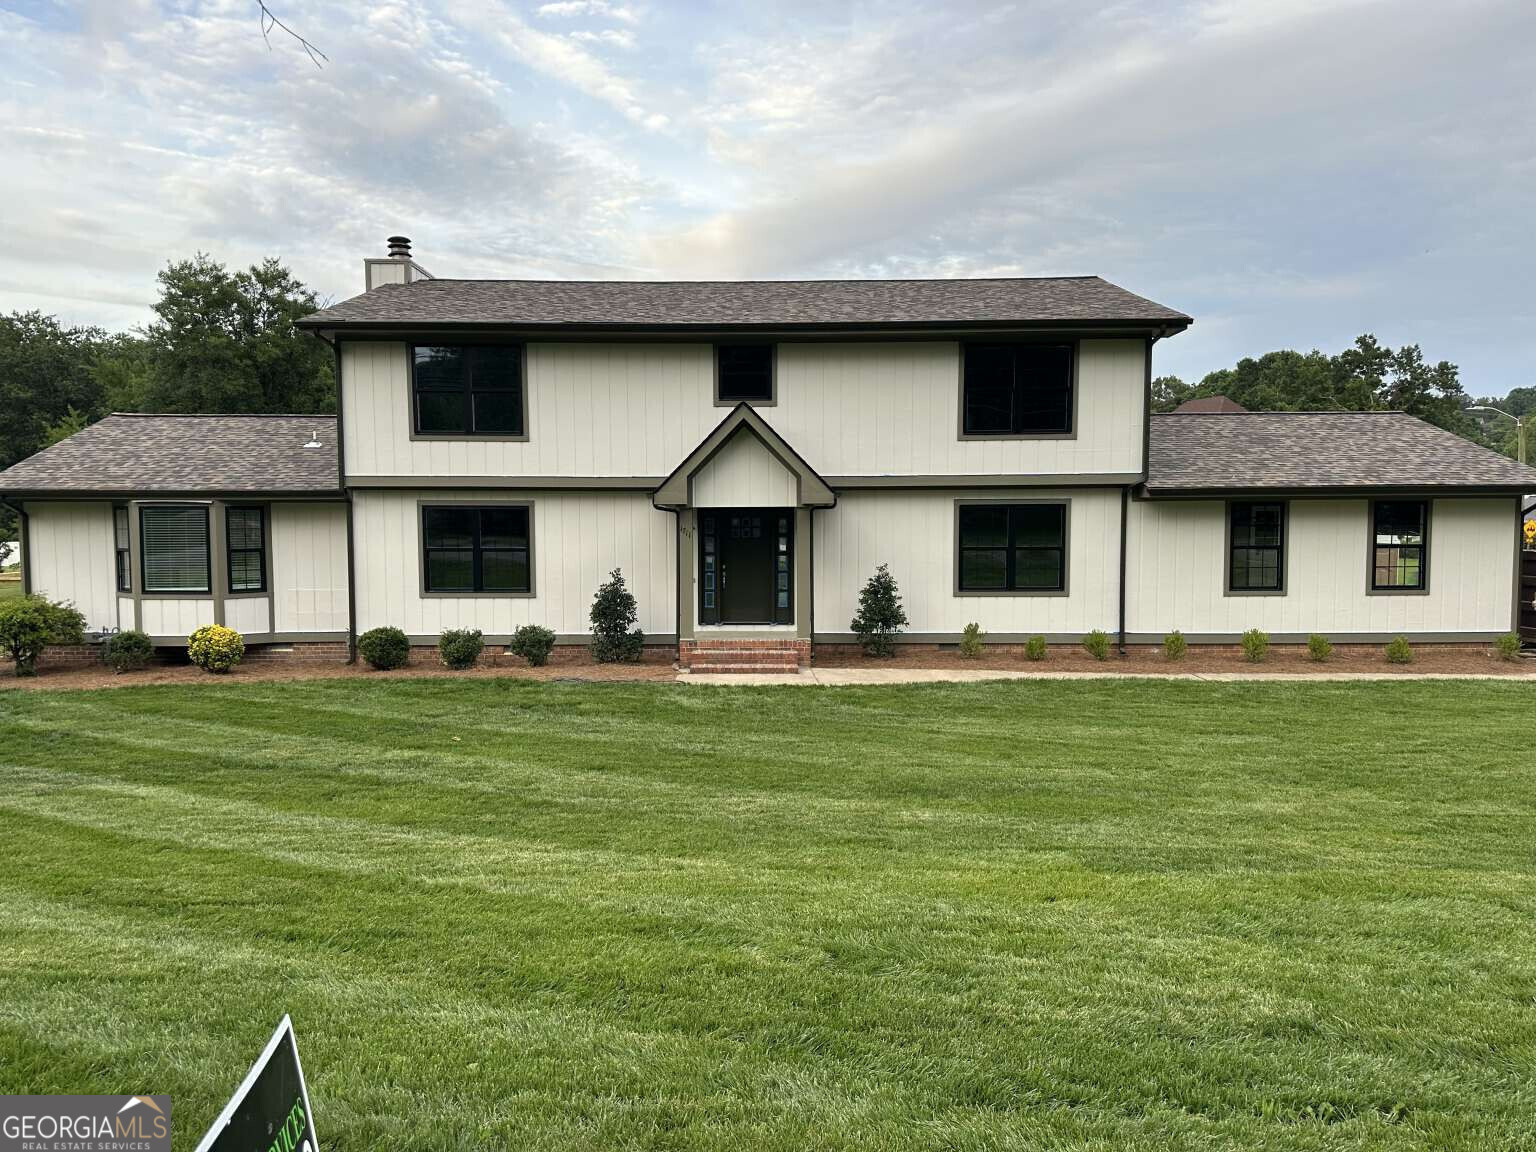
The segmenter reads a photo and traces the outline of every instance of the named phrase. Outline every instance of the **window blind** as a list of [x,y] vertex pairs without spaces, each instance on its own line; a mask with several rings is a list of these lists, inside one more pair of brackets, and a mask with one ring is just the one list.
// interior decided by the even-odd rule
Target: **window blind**
[[209,593],[211,588],[208,508],[200,506],[145,506],[140,509],[144,591],[151,593]]

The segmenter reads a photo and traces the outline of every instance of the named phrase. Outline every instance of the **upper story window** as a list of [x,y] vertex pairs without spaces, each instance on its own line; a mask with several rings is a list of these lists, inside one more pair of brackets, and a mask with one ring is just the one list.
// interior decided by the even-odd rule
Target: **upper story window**
[[266,561],[264,510],[262,506],[231,506],[225,509],[229,593],[261,593],[266,591]]
[[127,593],[132,591],[131,576],[130,528],[129,511],[127,507],[118,506],[113,509],[115,554],[116,586],[118,591]]
[[1017,504],[995,503],[962,504],[957,507],[958,563],[957,589],[962,593],[992,592],[1047,593],[1066,591],[1066,555],[1067,505],[1063,503],[1034,502]]
[[1372,505],[1371,591],[1421,591],[1427,589],[1427,535],[1428,505],[1426,501],[1379,501]]
[[729,344],[716,346],[716,403],[733,405],[742,402],[772,405],[775,401],[774,344]]
[[412,348],[412,387],[415,434],[431,436],[492,436],[520,438],[526,435],[522,347],[515,345],[437,345]]
[[1228,590],[1232,592],[1284,592],[1285,507],[1281,502],[1233,502],[1229,510]]
[[1073,400],[1075,348],[1070,344],[970,344],[963,348],[962,393],[962,431],[965,436],[990,437],[1070,435],[1073,431]]
[[484,506],[452,505],[423,506],[423,591],[430,593],[455,593],[528,594],[532,591],[530,506],[509,504]]
[[140,507],[140,529],[142,561],[142,588],[146,594],[209,594],[212,587],[209,534],[209,510],[207,506],[146,505]]

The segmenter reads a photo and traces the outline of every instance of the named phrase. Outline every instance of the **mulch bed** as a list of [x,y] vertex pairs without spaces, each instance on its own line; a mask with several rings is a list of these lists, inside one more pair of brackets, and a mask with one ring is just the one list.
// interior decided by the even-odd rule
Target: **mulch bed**
[[98,664],[63,664],[48,666],[46,656],[35,677],[14,678],[10,662],[0,662],[0,689],[61,690],[90,689],[172,684],[247,683],[352,678],[373,681],[410,678],[451,678],[466,679],[511,678],[544,681],[672,681],[677,674],[671,663],[607,664],[565,662],[535,668],[524,666],[481,666],[466,670],[450,670],[440,665],[416,660],[401,669],[384,672],[371,669],[367,665],[279,659],[258,659],[240,664],[226,674],[214,675],[187,664],[154,664],[141,670],[120,674]]
[[1052,646],[1045,661],[1031,662],[1018,650],[988,651],[975,658],[965,658],[952,648],[902,648],[890,659],[870,659],[850,645],[816,650],[815,665],[824,668],[950,669],[1071,672],[1116,672],[1139,675],[1223,673],[1283,673],[1291,675],[1318,673],[1360,673],[1406,675],[1431,673],[1512,676],[1536,676],[1536,660],[1500,660],[1487,647],[1422,645],[1414,648],[1415,661],[1404,666],[1387,662],[1380,647],[1338,646],[1326,663],[1311,662],[1304,646],[1272,646],[1263,663],[1250,663],[1238,647],[1191,647],[1183,660],[1169,663],[1157,646],[1132,646],[1123,658],[1112,651],[1110,658],[1101,663],[1077,646]]
[[[903,647],[890,659],[867,658],[853,646],[817,648],[814,665],[821,668],[946,669],[1104,673],[1109,672],[1148,676],[1229,673],[1305,675],[1315,673],[1362,673],[1411,676],[1425,673],[1536,677],[1536,660],[1503,661],[1479,646],[1422,646],[1417,648],[1411,665],[1390,664],[1377,647],[1339,647],[1325,664],[1310,661],[1304,647],[1273,647],[1262,664],[1249,663],[1237,648],[1192,648],[1182,661],[1167,662],[1158,647],[1132,647],[1123,658],[1115,654],[1102,663],[1074,646],[1052,646],[1045,661],[1031,662],[1017,649],[990,650],[969,660],[951,648]],[[217,677],[187,664],[158,663],[136,672],[118,674],[98,664],[62,663],[48,665],[46,654],[36,677],[15,679],[9,662],[0,662],[0,688],[39,690],[89,689],[169,684],[250,683],[322,679],[456,678],[465,679],[508,678],[542,681],[653,682],[673,680],[678,673],[669,658],[649,651],[643,664],[600,664],[566,659],[537,669],[499,659],[495,663],[457,672],[417,656],[404,668],[384,673],[359,664],[273,658],[254,658]]]

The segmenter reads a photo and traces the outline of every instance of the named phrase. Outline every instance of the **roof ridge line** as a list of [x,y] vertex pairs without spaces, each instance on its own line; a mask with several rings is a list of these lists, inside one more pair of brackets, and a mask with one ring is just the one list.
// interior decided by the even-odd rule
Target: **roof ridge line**
[[1297,416],[1303,415],[1366,416],[1405,415],[1415,419],[1423,419],[1401,409],[1379,410],[1365,410],[1331,409],[1329,410],[1250,410],[1225,412],[1173,411],[1152,413],[1153,416]]
[[1071,275],[918,277],[771,278],[726,280],[716,279],[670,279],[656,280],[640,279],[570,280],[517,277],[457,277],[435,276],[430,279],[417,280],[405,285],[391,284],[378,287],[406,287],[429,283],[471,283],[569,285],[730,285],[734,286],[764,284],[904,284],[925,283],[1104,280],[1099,274],[1075,274]]
[[285,418],[290,419],[326,419],[333,420],[337,418],[336,414],[274,413],[226,413],[210,412],[188,413],[158,412],[135,412],[113,411],[106,415],[116,417],[192,418],[230,418],[253,419]]

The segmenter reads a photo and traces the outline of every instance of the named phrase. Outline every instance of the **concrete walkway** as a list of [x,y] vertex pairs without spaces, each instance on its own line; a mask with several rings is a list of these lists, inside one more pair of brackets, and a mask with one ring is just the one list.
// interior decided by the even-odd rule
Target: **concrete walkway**
[[1286,672],[1160,673],[1117,671],[1094,671],[1072,672],[1041,670],[846,668],[810,668],[802,669],[798,674],[704,674],[678,673],[678,682],[696,685],[757,686],[763,685],[826,686],[938,683],[966,683],[1005,680],[1151,679],[1217,682],[1240,682],[1257,681],[1290,682],[1443,680],[1536,681],[1536,673],[1506,674],[1381,672],[1328,672],[1290,673]]

